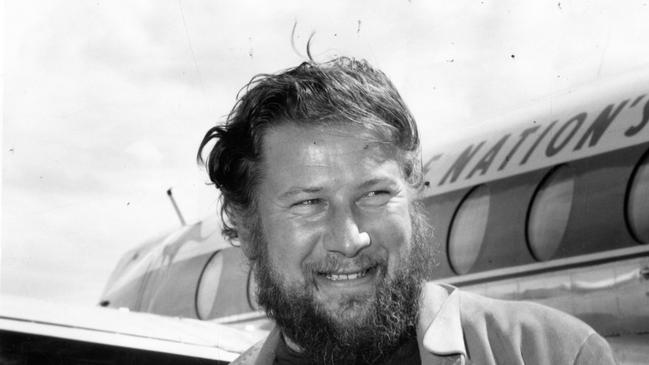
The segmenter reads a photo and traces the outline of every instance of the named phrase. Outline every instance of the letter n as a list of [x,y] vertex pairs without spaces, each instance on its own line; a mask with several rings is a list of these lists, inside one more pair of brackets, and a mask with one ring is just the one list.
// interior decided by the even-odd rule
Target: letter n
[[472,144],[464,150],[449,169],[441,180],[438,185],[439,186],[443,185],[450,176],[450,183],[455,182],[466,166],[473,156],[475,155],[485,142],[486,141],[482,141],[474,148]]

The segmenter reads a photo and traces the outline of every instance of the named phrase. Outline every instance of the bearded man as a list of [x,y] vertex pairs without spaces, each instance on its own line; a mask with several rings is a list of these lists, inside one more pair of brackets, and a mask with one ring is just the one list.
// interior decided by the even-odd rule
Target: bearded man
[[255,269],[259,303],[277,324],[266,340],[243,354],[235,364],[614,364],[609,345],[587,325],[565,314],[536,304],[495,300],[467,293],[452,287],[426,282],[434,257],[431,231],[415,198],[422,181],[420,142],[415,121],[396,89],[383,73],[371,67],[366,61],[340,58],[324,63],[307,62],[278,74],[257,76],[247,85],[224,124],[208,130],[198,154],[212,141],[216,141],[206,157],[210,178],[222,194],[223,233],[227,238],[237,240]]

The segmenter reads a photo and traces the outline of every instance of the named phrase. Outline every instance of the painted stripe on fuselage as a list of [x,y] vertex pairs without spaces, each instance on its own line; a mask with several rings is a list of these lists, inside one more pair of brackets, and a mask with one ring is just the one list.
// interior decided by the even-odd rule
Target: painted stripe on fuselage
[[517,266],[509,268],[499,269],[453,277],[444,278],[436,281],[446,283],[457,286],[464,286],[481,284],[501,280],[519,278],[544,273],[596,265],[640,257],[649,257],[649,245],[638,246],[606,251],[566,258],[557,259],[546,262],[541,262]]

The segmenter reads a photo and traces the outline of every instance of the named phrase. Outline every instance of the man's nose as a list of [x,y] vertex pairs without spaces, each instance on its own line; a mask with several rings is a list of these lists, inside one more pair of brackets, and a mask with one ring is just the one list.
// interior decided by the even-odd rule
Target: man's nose
[[360,230],[356,219],[351,208],[341,208],[331,214],[330,221],[329,232],[326,236],[324,242],[325,249],[330,252],[336,252],[348,257],[354,257],[364,248],[370,245],[370,238],[368,233]]

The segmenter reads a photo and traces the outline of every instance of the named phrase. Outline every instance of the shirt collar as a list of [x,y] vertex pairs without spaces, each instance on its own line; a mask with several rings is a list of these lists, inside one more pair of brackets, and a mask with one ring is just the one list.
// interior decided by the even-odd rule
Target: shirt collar
[[458,290],[454,287],[449,285],[432,283],[425,283],[422,289],[421,303],[418,324],[418,337],[422,342],[420,345],[426,350],[436,355],[446,356],[449,355],[462,355],[467,359],[467,353],[461,324],[460,307],[460,298]]

